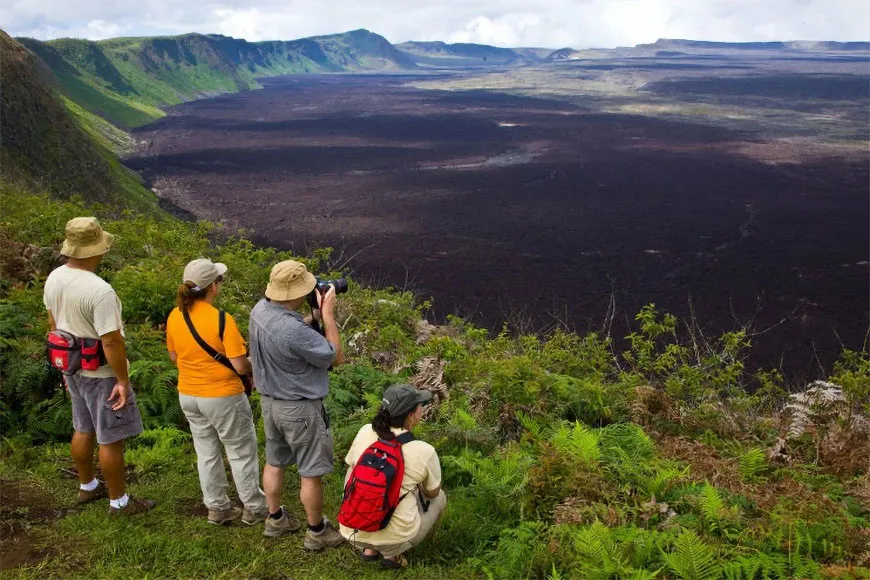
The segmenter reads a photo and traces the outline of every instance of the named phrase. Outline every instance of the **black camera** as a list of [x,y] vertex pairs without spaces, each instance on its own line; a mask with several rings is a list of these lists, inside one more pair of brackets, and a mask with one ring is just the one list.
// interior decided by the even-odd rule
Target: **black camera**
[[[324,294],[329,290],[330,285],[335,287],[336,294],[342,294],[348,292],[348,282],[346,278],[338,278],[331,281],[317,277],[315,288],[307,296],[307,301],[312,311],[319,308],[317,297],[317,293]],[[312,320],[312,327],[322,334],[324,334],[317,320]]]

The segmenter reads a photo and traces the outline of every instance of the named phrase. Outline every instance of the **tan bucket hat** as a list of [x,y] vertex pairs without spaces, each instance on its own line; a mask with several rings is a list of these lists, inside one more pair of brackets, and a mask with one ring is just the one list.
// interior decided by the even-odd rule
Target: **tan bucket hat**
[[271,271],[270,280],[265,293],[267,298],[278,301],[289,301],[305,296],[311,292],[316,285],[316,277],[308,271],[305,265],[292,259],[276,264]]
[[227,266],[222,263],[214,263],[210,260],[205,258],[199,258],[188,263],[184,270],[182,283],[193,283],[192,291],[197,292],[206,288],[227,272]]
[[96,217],[77,217],[68,221],[66,225],[66,238],[60,251],[61,255],[71,258],[83,259],[104,254],[108,251],[114,241],[114,235],[104,231]]

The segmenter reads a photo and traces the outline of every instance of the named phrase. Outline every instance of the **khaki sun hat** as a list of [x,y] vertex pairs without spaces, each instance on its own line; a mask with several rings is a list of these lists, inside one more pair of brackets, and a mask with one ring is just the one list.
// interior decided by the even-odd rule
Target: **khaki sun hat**
[[109,249],[114,239],[114,235],[104,231],[96,217],[76,217],[67,222],[65,231],[66,237],[61,249],[60,254],[70,258],[83,259],[105,254]]
[[197,292],[209,286],[216,280],[227,272],[227,266],[222,263],[213,263],[209,259],[201,258],[189,262],[185,268],[182,282],[195,284],[191,291]]
[[265,293],[267,298],[278,301],[288,301],[303,297],[310,293],[316,285],[316,277],[308,271],[305,265],[292,259],[276,264],[271,271],[270,280]]
[[396,418],[406,414],[415,409],[420,404],[430,401],[433,395],[431,391],[419,389],[407,384],[398,384],[389,387],[383,395],[382,404],[392,418]]

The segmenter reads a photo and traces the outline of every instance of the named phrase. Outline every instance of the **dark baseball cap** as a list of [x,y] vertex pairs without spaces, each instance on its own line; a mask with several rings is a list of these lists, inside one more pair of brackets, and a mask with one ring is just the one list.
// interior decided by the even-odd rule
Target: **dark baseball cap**
[[419,404],[424,403],[432,399],[432,392],[427,390],[419,390],[410,385],[404,384],[398,384],[388,387],[383,396],[382,402],[384,407],[392,418],[399,417],[415,409]]

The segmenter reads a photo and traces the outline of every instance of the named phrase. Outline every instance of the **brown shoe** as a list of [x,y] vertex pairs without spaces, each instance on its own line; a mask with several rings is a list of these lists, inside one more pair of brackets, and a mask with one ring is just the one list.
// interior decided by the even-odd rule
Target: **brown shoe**
[[109,515],[113,517],[122,516],[129,516],[149,511],[155,507],[157,503],[156,501],[144,499],[140,500],[130,495],[126,506],[122,508],[115,508],[110,506],[109,511]]
[[208,509],[208,523],[214,525],[227,525],[238,518],[242,515],[242,511],[239,507],[231,506],[229,508],[223,509]]
[[83,504],[88,503],[99,499],[107,497],[107,489],[102,481],[100,481],[95,489],[87,491],[80,488],[78,491],[77,504]]
[[327,518],[324,517],[324,529],[318,534],[314,534],[310,529],[307,531],[303,541],[303,546],[306,550],[313,551],[320,551],[326,548],[338,547],[346,540]]
[[265,518],[264,536],[269,537],[278,537],[287,533],[295,532],[300,529],[301,525],[298,520],[289,513],[284,506],[281,506],[282,512],[282,517],[276,520],[270,517]]
[[245,508],[242,515],[241,520],[243,524],[250,526],[261,524],[268,518],[268,510],[261,513],[255,512],[247,508]]

